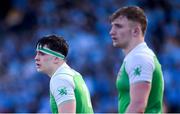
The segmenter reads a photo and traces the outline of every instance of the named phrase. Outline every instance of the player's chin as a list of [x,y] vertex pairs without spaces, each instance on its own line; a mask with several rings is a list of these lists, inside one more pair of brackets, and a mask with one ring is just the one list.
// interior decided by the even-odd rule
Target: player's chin
[[38,68],[37,67],[37,72],[42,72],[42,69]]
[[115,42],[113,42],[113,47],[118,47],[118,44]]

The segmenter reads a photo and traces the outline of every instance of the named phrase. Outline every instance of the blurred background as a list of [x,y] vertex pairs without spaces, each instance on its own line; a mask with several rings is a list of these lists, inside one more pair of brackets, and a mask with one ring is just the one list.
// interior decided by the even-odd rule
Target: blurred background
[[165,83],[164,106],[165,112],[180,112],[180,48],[180,0],[1,0],[0,3],[0,112],[26,113],[31,112],[37,113],[50,112],[49,99],[49,77],[36,71],[34,61],[36,41],[45,35],[52,34],[56,34],[65,37],[70,47],[67,63],[73,68],[82,74],[90,91],[94,110],[96,112],[117,112],[117,93],[115,84],[117,74],[124,57],[124,55],[120,49],[113,48],[111,39],[109,34],[110,24],[108,18],[114,11],[120,7],[128,5],[138,5],[144,9],[148,18],[148,27],[145,38],[148,45],[156,54],[162,65]]

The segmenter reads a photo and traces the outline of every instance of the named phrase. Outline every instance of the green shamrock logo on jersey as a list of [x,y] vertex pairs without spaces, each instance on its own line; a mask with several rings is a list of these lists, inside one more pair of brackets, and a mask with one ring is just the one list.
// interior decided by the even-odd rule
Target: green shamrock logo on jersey
[[136,76],[140,76],[141,74],[141,68],[143,67],[140,66],[136,66],[138,67],[134,68],[134,73],[132,73]]
[[63,95],[67,95],[67,88],[65,87],[61,88],[58,89],[60,95],[62,96]]

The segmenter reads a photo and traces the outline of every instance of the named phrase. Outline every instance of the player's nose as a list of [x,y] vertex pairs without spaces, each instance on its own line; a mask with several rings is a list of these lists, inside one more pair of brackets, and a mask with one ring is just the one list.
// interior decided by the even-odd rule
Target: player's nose
[[34,58],[36,61],[39,60],[39,57],[37,53]]
[[109,34],[112,36],[114,33],[113,27],[112,29],[111,27]]

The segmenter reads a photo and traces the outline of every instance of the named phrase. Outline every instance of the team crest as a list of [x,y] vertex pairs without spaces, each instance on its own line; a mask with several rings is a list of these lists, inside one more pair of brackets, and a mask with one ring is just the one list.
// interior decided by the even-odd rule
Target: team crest
[[135,76],[140,76],[142,71],[142,66],[138,65],[140,66],[136,66],[133,70],[134,77]]
[[58,88],[58,91],[61,96],[66,95],[67,95],[67,88],[65,87],[60,87],[62,88]]

